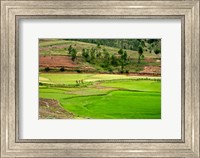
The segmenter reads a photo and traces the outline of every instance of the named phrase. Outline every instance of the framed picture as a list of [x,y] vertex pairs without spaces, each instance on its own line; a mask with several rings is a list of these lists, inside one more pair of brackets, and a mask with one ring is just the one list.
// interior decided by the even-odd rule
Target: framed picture
[[51,1],[47,0],[35,1],[6,0],[1,2],[1,157],[175,157],[200,158],[199,137],[199,5],[199,0],[191,1],[137,1],[64,1]]

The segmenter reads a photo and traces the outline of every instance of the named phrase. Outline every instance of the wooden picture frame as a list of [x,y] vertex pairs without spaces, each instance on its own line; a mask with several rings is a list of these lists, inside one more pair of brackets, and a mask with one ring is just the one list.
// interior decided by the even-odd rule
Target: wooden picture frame
[[[199,130],[199,53],[199,0],[189,1],[191,0],[163,1],[159,0],[153,1],[111,1],[103,1],[99,0],[95,1],[60,1],[38,0],[33,1],[25,0],[24,1],[18,0],[1,0],[1,157],[175,157],[196,158],[200,157]],[[47,19],[66,18],[102,18],[134,18],[139,19],[143,18],[154,19],[181,19],[182,27],[182,77],[182,118],[182,138],[177,140],[135,140],[131,139],[125,140],[108,140],[104,139],[90,140],[26,140],[19,140],[19,133],[18,125],[19,117],[19,98],[18,71],[19,73],[18,60],[19,43],[18,36],[19,31],[18,24],[18,20],[25,18],[43,18]]]

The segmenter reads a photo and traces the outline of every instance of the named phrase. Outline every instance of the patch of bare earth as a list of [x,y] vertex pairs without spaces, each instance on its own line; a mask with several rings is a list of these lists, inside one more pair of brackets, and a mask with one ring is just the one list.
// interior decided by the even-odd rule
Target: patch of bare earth
[[147,73],[151,74],[155,74],[153,73],[160,74],[161,72],[161,67],[159,66],[144,66],[143,72],[142,70],[140,73],[146,73],[149,74]]
[[74,117],[73,113],[67,111],[63,108],[60,106],[58,101],[53,99],[48,99],[40,98],[39,101],[39,119],[69,119],[74,118]]
[[61,67],[74,68],[78,67],[78,65],[72,61],[70,57],[66,56],[40,56],[39,59],[39,66],[42,67]]
[[42,68],[48,67],[51,68],[59,68],[63,67],[67,70],[78,70],[76,69],[87,71],[94,71],[95,69],[89,66],[82,66],[77,63],[78,62],[74,62],[70,59],[72,58],[68,56],[48,56],[40,55],[39,58],[39,67]]

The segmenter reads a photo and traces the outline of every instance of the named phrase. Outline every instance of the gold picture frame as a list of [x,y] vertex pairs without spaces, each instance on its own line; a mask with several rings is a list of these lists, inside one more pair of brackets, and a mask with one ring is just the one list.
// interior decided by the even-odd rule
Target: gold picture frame
[[[114,0],[104,1],[100,0],[94,1],[68,1],[63,0],[59,1],[39,0],[30,1],[28,0],[1,0],[1,157],[173,157],[200,158],[199,117],[199,42],[199,8],[200,4],[198,0],[191,1],[191,0],[164,1],[160,0],[138,1],[112,1]],[[75,140],[48,140],[44,139],[38,140],[19,140],[19,98],[18,71],[19,73],[18,60],[19,43],[18,36],[19,30],[18,21],[24,18],[32,19],[43,18],[47,19],[70,18],[91,18],[95,19],[121,18],[129,18],[139,19],[143,18],[150,19],[181,19],[182,27],[182,41],[181,45],[182,57],[182,64],[181,68],[183,73],[181,77],[182,83],[182,130],[182,135],[181,139],[165,140],[135,140],[131,139],[123,140],[118,139],[116,140],[101,139],[91,140],[83,140],[79,139]]]

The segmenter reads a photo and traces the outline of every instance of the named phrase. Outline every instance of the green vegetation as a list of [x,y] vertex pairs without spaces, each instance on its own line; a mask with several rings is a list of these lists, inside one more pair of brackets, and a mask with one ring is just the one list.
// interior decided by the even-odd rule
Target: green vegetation
[[157,39],[40,39],[39,44],[40,59],[39,88],[40,105],[39,112],[39,118],[62,118],[93,119],[161,119],[161,80],[160,76],[161,70],[161,40]]
[[[114,69],[120,65],[121,66],[120,73],[124,73],[124,70],[125,66],[129,65],[134,65],[134,63],[129,61],[131,61],[131,58],[127,53],[124,49],[128,49],[127,48],[126,46],[120,49],[119,48],[118,54],[121,56],[119,57],[115,54],[110,55],[106,48],[101,49],[100,43],[104,43],[110,45],[112,44],[109,42],[114,40],[92,40],[91,42],[97,43],[97,46],[90,49],[87,49],[83,48],[82,51],[82,56],[85,60],[87,62],[91,64],[99,65],[100,66],[106,70],[110,72],[113,72]],[[137,50],[139,55],[137,64],[138,63],[140,66],[141,58],[144,58],[143,51],[144,53],[144,50],[151,52],[154,51],[155,54],[157,54],[161,53],[159,44],[160,40],[156,40],[150,41],[146,39],[136,39],[134,40],[130,40],[132,41],[132,45],[137,46]],[[76,59],[77,55],[77,49],[73,47],[70,45],[68,49],[68,52],[71,57],[72,61],[74,61]],[[118,44],[119,42],[120,41],[125,41],[123,40],[116,40]],[[126,70],[126,73],[130,72],[128,71],[130,70]],[[102,41],[106,41],[108,43],[106,43]],[[128,47],[131,49],[132,49],[132,47]],[[124,40],[127,41],[131,41],[129,40]],[[86,41],[88,40],[84,40],[82,41]]]
[[[85,43],[90,40],[75,40],[77,39],[69,40],[56,40],[50,39],[52,40],[41,40],[39,44],[40,48],[40,55],[47,56],[66,56],[70,58],[77,66],[77,67],[82,68],[82,72],[92,72],[115,73],[132,73],[139,72],[143,70],[145,66],[149,64],[153,66],[160,66],[160,62],[157,62],[157,60],[160,60],[160,55],[161,51],[160,46],[160,40],[149,40],[145,39],[139,40],[130,40],[132,39],[124,40],[112,40],[100,40],[102,39],[95,40],[91,40],[91,43]],[[59,70],[62,66],[58,69],[52,66],[53,67],[49,67],[51,71]],[[84,70],[85,66],[92,68],[91,70]],[[70,70],[64,67],[64,71]],[[125,45],[118,44],[122,42]],[[120,54],[121,51],[124,54]]]
[[120,54],[119,62],[121,67],[121,71],[119,72],[123,73],[124,71],[124,67],[130,63],[130,59],[128,58],[131,58],[127,56],[127,52],[122,49],[121,48],[118,52],[119,56]]
[[[161,118],[160,78],[158,77],[147,78],[145,77],[139,77],[122,75],[100,74],[59,74],[42,73],[40,76],[40,83],[46,83],[46,86],[40,86],[40,98],[45,98],[58,100],[63,108],[72,113],[77,118],[112,119],[156,119]],[[77,80],[83,80],[83,83],[76,83]],[[88,86],[82,87],[81,85],[85,84]],[[58,86],[63,84],[67,84],[64,86]],[[66,85],[78,85],[76,86],[68,86]],[[87,83],[93,83],[88,85]],[[55,84],[55,87],[51,86]]]
[[159,39],[65,39],[63,40],[70,41],[75,41],[88,43],[97,44],[98,46],[102,45],[106,46],[113,47],[120,49],[124,49],[137,51],[138,49],[138,47],[141,43],[143,40],[148,47],[149,48],[145,48],[152,51],[150,52],[155,52],[156,49],[160,48],[161,42],[160,44],[161,40]]

